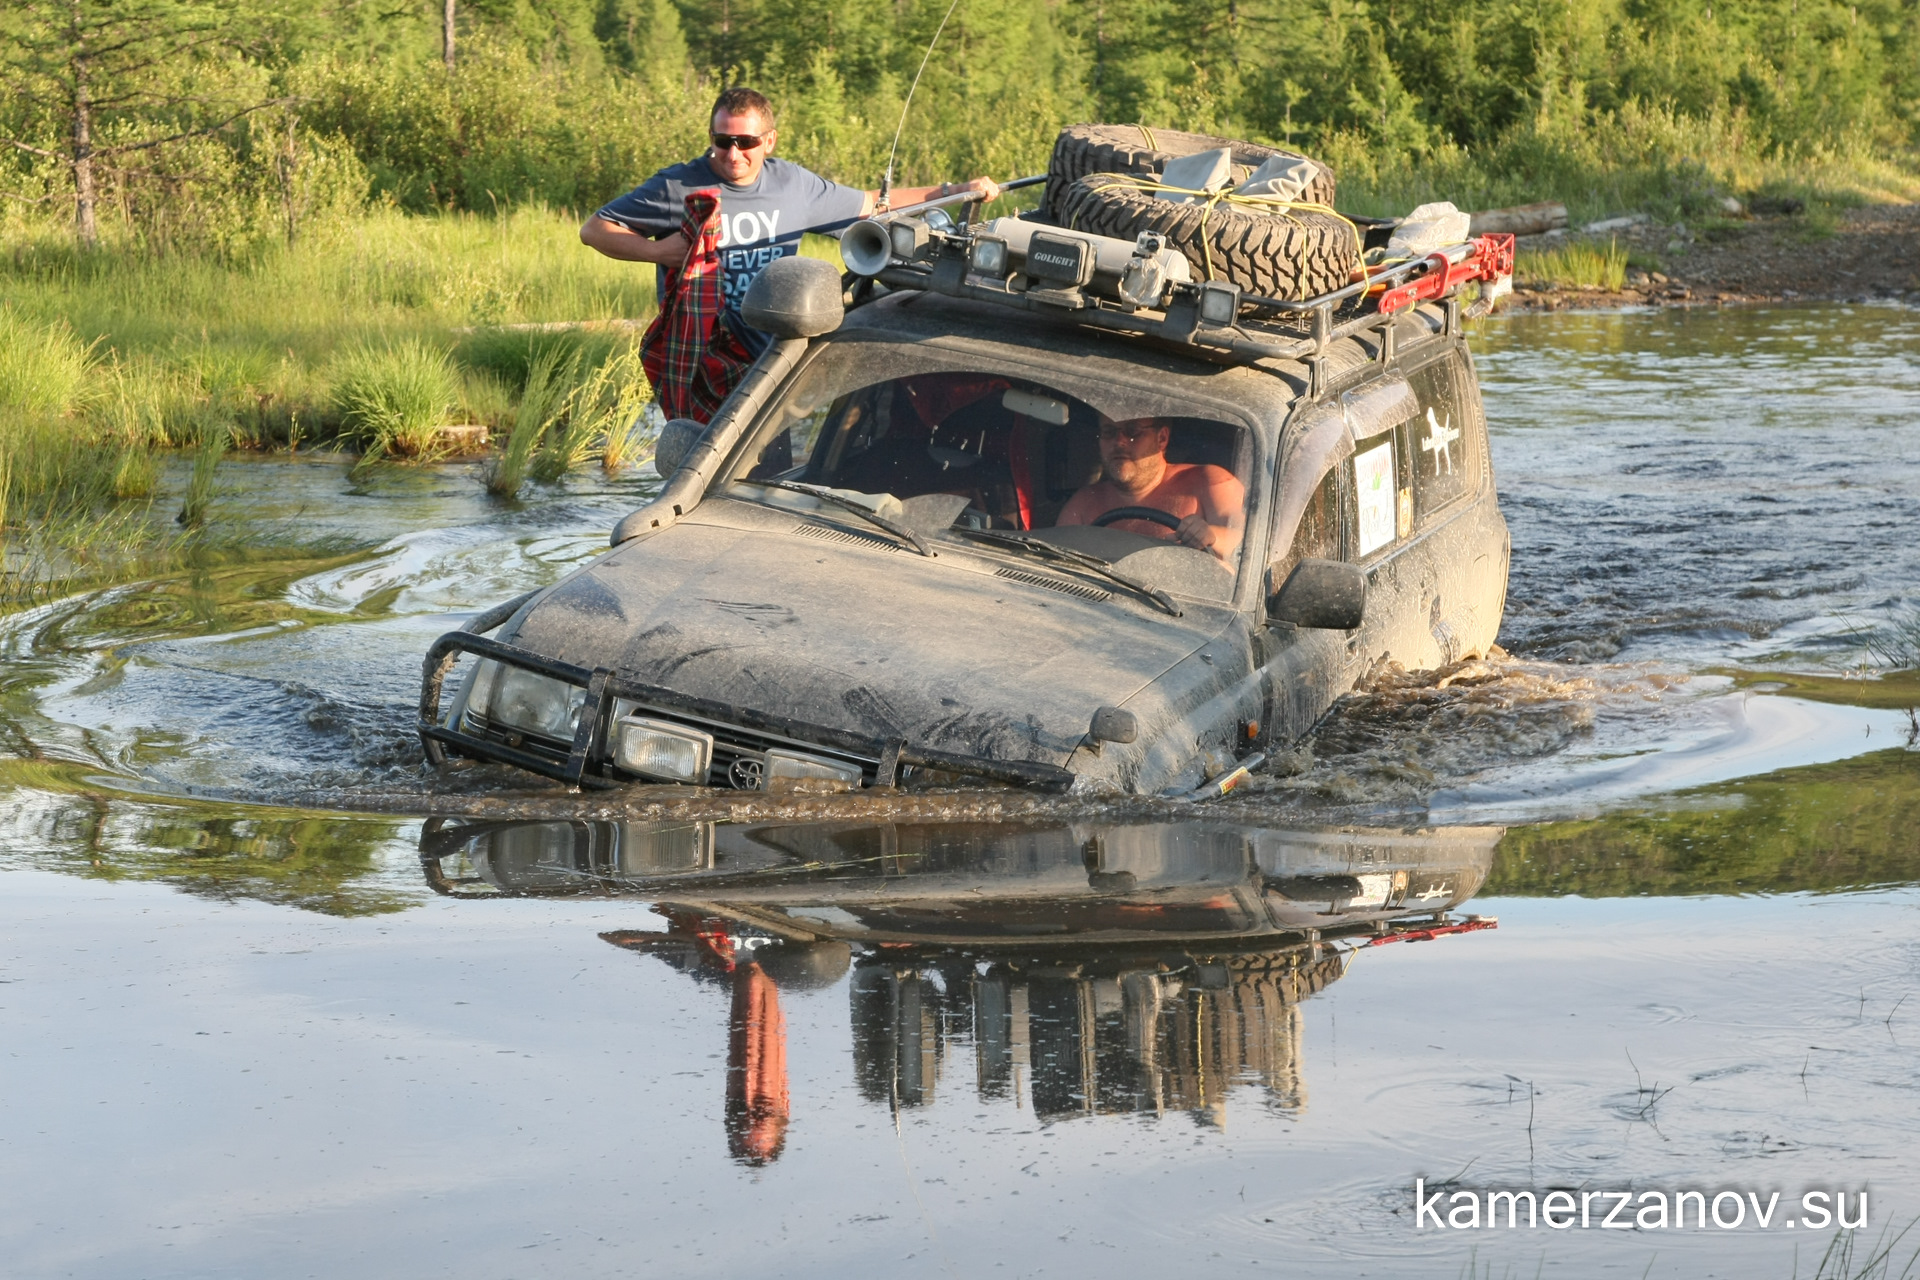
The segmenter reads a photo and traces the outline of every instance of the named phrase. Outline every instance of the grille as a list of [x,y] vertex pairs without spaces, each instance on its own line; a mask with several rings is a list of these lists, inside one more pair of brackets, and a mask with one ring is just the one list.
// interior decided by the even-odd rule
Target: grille
[[733,773],[733,764],[745,758],[759,766],[768,748],[782,748],[818,755],[861,767],[866,783],[872,783],[879,761],[849,755],[843,752],[773,734],[675,712],[646,707],[621,700],[616,707],[616,715],[632,712],[701,729],[713,735],[714,747],[707,782],[711,787],[739,788]]
[[891,552],[897,552],[901,549],[898,544],[887,537],[848,530],[820,524],[802,523],[796,531],[800,535],[827,541],[856,545]]
[[1094,601],[1104,601],[1110,598],[1110,592],[1087,585],[1002,567],[994,571],[997,577],[1037,586]]
[[[718,788],[737,788],[732,766],[744,757],[759,763],[769,748],[782,748],[818,755],[860,767],[866,785],[874,783],[879,761],[855,756],[813,744],[739,727],[642,706],[621,700],[616,706],[616,716],[632,712],[705,730],[715,737],[707,785]],[[533,735],[522,735],[521,749],[564,765],[568,758],[572,744]],[[483,718],[468,711],[465,726],[477,735],[498,741],[509,737],[508,731],[494,728]],[[604,764],[610,760],[610,747],[608,754],[597,758]]]

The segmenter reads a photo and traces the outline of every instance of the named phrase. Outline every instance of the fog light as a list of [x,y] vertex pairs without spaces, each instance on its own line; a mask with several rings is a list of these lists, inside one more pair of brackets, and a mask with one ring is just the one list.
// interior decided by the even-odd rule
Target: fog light
[[714,864],[715,825],[709,821],[689,824],[618,823],[618,852],[616,861],[621,874],[638,877],[710,869]]
[[818,756],[776,749],[768,751],[765,774],[767,791],[796,790],[841,791],[859,789],[863,779],[862,770],[853,764]]
[[[476,675],[475,695],[484,694],[477,709],[494,728],[506,727],[561,740],[571,740],[585,697],[585,689],[506,664],[489,664],[497,666],[492,678],[482,690],[482,676]],[[475,704],[470,695],[469,708]]]
[[679,724],[635,716],[621,718],[617,725],[615,761],[620,768],[643,777],[686,783],[704,783],[710,767],[714,739],[710,734]]
[[1199,313],[1203,322],[1218,326],[1230,326],[1237,320],[1240,290],[1234,285],[1217,282],[1207,282],[1200,285]]
[[975,273],[987,276],[1002,277],[1008,273],[1008,246],[1005,240],[988,236],[975,236],[970,253],[970,266]]

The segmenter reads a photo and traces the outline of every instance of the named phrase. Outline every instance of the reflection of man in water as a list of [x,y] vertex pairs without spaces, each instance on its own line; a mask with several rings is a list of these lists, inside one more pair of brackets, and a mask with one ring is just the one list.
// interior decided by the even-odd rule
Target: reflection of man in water
[[726,919],[660,904],[654,910],[668,919],[667,932],[619,930],[601,934],[603,939],[625,949],[653,954],[701,983],[726,984],[731,990],[724,1123],[730,1155],[743,1163],[758,1166],[776,1160],[783,1150],[790,1114],[785,1022],[780,1003],[781,988],[808,990],[832,985],[846,972],[852,953],[846,943],[790,943],[744,947]]
[[735,1158],[756,1165],[768,1163],[781,1153],[789,1120],[790,1104],[786,1063],[786,1033],[776,985],[759,964],[749,963],[734,970],[730,1026],[725,1120],[730,1152]]
[[1099,430],[1099,448],[1103,466],[1103,478],[1079,490],[1064,506],[1056,523],[1061,526],[1089,524],[1105,512],[1128,506],[1150,507],[1180,519],[1177,532],[1146,520],[1119,520],[1109,526],[1211,552],[1223,561],[1239,548],[1243,535],[1245,487],[1232,473],[1215,465],[1172,463],[1165,458],[1171,429],[1162,419],[1146,418],[1118,422],[1102,421]]
[[786,1064],[786,1032],[777,983],[760,964],[738,953],[726,921],[681,910],[655,907],[670,923],[666,934],[621,930],[600,936],[624,948],[654,954],[700,981],[725,983],[732,988],[724,1119],[730,1155],[746,1164],[763,1165],[779,1158],[791,1114]]

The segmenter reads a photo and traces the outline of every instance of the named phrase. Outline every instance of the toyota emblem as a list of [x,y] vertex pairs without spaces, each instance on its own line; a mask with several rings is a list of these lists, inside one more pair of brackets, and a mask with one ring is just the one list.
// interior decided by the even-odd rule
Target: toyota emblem
[[742,756],[734,761],[729,768],[728,773],[729,780],[734,788],[746,790],[761,790],[764,785],[764,762],[759,756]]

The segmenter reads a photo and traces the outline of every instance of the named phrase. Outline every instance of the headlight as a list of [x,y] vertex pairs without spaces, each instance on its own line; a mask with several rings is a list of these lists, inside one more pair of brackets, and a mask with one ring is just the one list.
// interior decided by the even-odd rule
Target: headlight
[[858,789],[863,781],[862,771],[857,766],[818,756],[776,749],[767,752],[765,775],[767,790],[803,790],[838,791]]
[[705,783],[710,766],[714,739],[710,734],[679,724],[636,716],[626,716],[617,723],[615,760],[623,770],[646,777],[684,783]]
[[488,712],[493,685],[500,668],[498,663],[488,660],[481,660],[475,666],[468,679],[464,704],[462,704],[465,714],[484,719]]
[[476,671],[466,707],[470,713],[485,717],[491,727],[516,729],[555,739],[571,740],[585,697],[585,689],[516,667],[487,661]]

